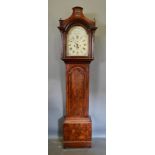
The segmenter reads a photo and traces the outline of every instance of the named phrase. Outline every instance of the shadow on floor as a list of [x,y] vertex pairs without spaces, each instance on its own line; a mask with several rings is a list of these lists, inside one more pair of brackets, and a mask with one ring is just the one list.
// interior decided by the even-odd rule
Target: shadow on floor
[[95,138],[94,140],[93,138],[92,148],[88,148],[76,149],[63,149],[62,144],[63,143],[59,140],[53,139],[49,139],[48,150],[48,155],[106,155],[106,139],[102,138]]

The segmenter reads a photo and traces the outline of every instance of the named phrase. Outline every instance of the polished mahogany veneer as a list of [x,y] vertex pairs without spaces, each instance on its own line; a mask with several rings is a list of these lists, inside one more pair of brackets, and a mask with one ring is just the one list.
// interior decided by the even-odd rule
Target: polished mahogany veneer
[[[91,118],[89,115],[89,66],[90,62],[94,59],[93,52],[94,33],[97,28],[95,25],[95,21],[91,20],[84,16],[82,7],[75,7],[74,6],[72,15],[68,18],[64,20],[59,20],[60,24],[59,27],[58,27],[61,33],[62,41],[62,60],[65,62],[66,66],[66,113],[64,117],[63,130],[63,144],[64,148],[73,147],[71,148],[86,147],[91,147],[92,139],[92,123]],[[88,35],[88,55],[86,56],[67,56],[67,36],[70,29],[75,26],[79,26],[83,27],[86,31]]]

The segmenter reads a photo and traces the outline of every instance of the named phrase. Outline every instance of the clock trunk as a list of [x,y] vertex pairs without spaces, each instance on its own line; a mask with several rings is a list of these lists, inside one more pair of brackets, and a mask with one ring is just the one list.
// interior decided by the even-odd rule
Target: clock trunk
[[66,115],[64,119],[63,131],[64,139],[64,147],[91,147],[91,144],[92,124],[90,116],[88,115],[89,93],[89,64],[86,63],[82,64],[75,64],[77,63],[72,64],[68,63],[70,64],[66,64]]

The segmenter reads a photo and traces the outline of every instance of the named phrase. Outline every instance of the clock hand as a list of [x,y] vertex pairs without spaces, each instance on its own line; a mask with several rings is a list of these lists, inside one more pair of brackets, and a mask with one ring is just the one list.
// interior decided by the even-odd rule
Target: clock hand
[[79,46],[76,42],[76,48],[79,48]]
[[79,45],[77,43],[77,48],[79,48]]

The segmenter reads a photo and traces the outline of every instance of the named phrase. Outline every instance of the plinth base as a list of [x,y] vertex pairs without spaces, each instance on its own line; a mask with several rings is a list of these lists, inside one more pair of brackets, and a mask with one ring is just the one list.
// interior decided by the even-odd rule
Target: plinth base
[[83,118],[77,117],[79,118],[71,117],[65,117],[63,127],[63,140],[64,140],[63,144],[64,148],[78,148],[87,147],[91,147],[92,135],[92,125],[91,118],[89,117]]

